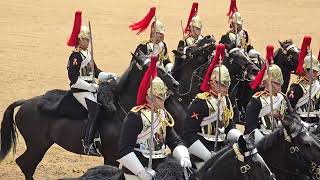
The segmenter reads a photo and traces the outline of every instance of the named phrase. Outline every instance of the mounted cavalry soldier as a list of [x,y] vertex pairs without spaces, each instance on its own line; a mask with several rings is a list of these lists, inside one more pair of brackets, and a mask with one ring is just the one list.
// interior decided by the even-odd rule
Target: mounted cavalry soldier
[[184,40],[184,43],[185,47],[194,46],[196,42],[197,42],[203,38],[203,37],[201,34],[203,23],[201,19],[198,15],[198,3],[196,2],[194,2],[191,9],[188,20],[187,24],[184,30],[184,34],[186,34],[186,36]]
[[276,65],[272,63],[273,55],[273,51],[274,47],[270,45],[267,48],[267,53],[266,58],[267,60],[262,69],[257,75],[254,80],[250,85],[252,89],[256,89],[262,82],[263,90],[258,92],[253,95],[250,101],[247,106],[245,119],[246,121],[244,134],[250,134],[253,130],[258,129],[264,134],[269,134],[274,129],[278,126],[279,120],[283,119],[287,105],[286,106],[285,96],[281,92],[281,86],[283,83],[283,77],[281,69]]
[[92,57],[92,47],[90,51],[88,48],[92,41],[91,32],[87,26],[82,26],[82,12],[78,10],[75,14],[75,17],[73,29],[69,39],[67,43],[68,46],[75,47],[70,56],[68,62],[67,71],[68,69],[68,75],[70,82],[71,91],[79,103],[88,110],[88,121],[85,128],[85,136],[83,141],[84,153],[94,155],[99,155],[93,143],[94,128],[98,115],[100,108],[100,104],[97,103],[97,92],[98,86],[95,81],[97,77],[99,81],[106,80],[111,78],[115,78],[115,74],[111,73],[102,72],[96,65]]
[[137,57],[154,55],[158,55],[158,66],[165,68],[167,72],[171,73],[173,66],[169,58],[167,46],[165,42],[164,43],[165,30],[164,26],[160,20],[155,16],[156,11],[156,7],[152,7],[147,15],[141,20],[129,26],[133,31],[138,31],[138,35],[145,30],[149,25],[153,18],[154,20],[151,25],[150,39],[139,44],[134,53]]
[[293,84],[291,84],[290,88],[287,94],[292,106],[294,107],[305,122],[312,123],[316,123],[319,121],[320,111],[319,113],[320,93],[320,85],[318,77],[320,70],[320,66],[319,62],[314,55],[311,54],[310,50],[308,54],[308,47],[310,47],[311,40],[311,36],[305,36],[304,39],[299,56],[297,71],[296,72],[301,75]]
[[228,52],[233,49],[235,48],[239,48],[251,58],[258,58],[261,54],[253,48],[250,41],[248,32],[247,31],[243,29],[243,19],[238,11],[236,4],[236,0],[231,0],[229,11],[227,14],[229,18],[230,25],[230,29],[226,34],[222,36],[220,42],[218,43],[221,43],[225,45]]
[[187,115],[184,126],[182,138],[189,149],[190,154],[196,156],[194,161],[198,167],[201,166],[202,162],[206,161],[211,157],[211,153],[218,144],[220,145],[226,138],[226,134],[230,129],[234,127],[233,118],[234,111],[233,110],[233,106],[228,96],[228,89],[231,81],[228,69],[223,64],[221,66],[220,57],[222,61],[224,57],[224,45],[220,44],[217,47],[216,53],[204,77],[204,79],[201,85],[201,89],[202,93],[197,94],[194,100],[187,109]]
[[[176,133],[173,127],[174,125],[174,120],[168,111],[164,107],[164,102],[168,95],[167,88],[162,80],[156,76],[157,70],[157,57],[152,55],[151,62],[140,84],[137,97],[137,106],[131,109],[124,121],[120,137],[120,157],[119,161],[124,170],[126,179],[136,179],[151,180],[155,173],[154,169],[168,156],[168,147],[170,148],[174,158],[178,160],[182,167],[191,167],[191,164],[188,149],[183,145],[182,141]],[[144,168],[148,165],[148,169]]]

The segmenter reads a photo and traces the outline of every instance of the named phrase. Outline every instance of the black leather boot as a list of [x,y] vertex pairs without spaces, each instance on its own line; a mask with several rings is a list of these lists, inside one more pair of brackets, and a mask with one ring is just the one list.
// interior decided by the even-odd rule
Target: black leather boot
[[85,98],[88,109],[88,121],[85,128],[85,136],[83,141],[84,153],[90,155],[99,156],[101,155],[98,151],[94,144],[93,140],[96,128],[95,127],[96,122],[99,116],[99,114],[101,106],[100,104]]

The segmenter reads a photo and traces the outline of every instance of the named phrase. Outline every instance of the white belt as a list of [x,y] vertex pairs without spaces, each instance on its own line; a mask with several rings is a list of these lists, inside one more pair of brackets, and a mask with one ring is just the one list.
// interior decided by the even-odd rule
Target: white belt
[[[153,151],[152,154],[152,159],[159,159],[167,157],[165,150],[165,149],[163,150]],[[149,158],[150,156],[150,150],[135,148],[134,149],[134,150],[142,153],[142,154],[145,158]]]
[[[216,141],[216,138],[215,135],[209,135],[205,134],[198,132],[200,133],[196,133],[199,135],[205,138],[206,140],[211,141]],[[224,133],[220,133],[222,134],[218,134],[218,140],[217,140],[218,142],[222,142],[225,141],[226,137],[226,134]]]

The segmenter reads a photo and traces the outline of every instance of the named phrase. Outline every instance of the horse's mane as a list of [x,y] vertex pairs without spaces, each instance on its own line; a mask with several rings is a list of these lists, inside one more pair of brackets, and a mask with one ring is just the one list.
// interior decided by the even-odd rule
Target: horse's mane
[[[232,152],[232,147],[230,143],[229,145],[225,147],[219,151],[218,151],[216,155],[215,155],[204,164],[202,168],[198,171],[198,174],[203,174],[210,171],[209,169],[215,168],[215,166],[217,162],[222,156],[231,156],[233,151]],[[229,154],[224,154],[227,153]]]
[[267,135],[262,139],[258,142],[257,147],[259,152],[265,152],[271,149],[275,144],[279,142],[279,140],[283,139],[283,128],[278,128],[273,132]]

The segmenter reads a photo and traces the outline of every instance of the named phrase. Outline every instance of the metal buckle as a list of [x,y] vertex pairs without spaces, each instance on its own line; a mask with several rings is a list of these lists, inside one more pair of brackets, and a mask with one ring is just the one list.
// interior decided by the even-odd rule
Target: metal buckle
[[242,172],[243,174],[249,172],[247,171],[251,169],[250,165],[246,164],[246,165],[240,167],[241,174]]
[[292,154],[296,152],[299,152],[299,148],[295,146],[291,146],[293,147],[290,147],[290,153]]

